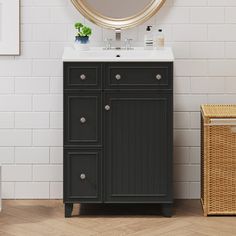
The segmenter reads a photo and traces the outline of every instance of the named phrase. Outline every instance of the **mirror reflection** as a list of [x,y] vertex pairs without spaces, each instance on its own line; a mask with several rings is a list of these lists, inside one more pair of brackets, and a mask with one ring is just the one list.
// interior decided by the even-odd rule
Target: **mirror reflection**
[[84,0],[84,2],[88,7],[94,11],[95,11],[101,15],[111,18],[121,19],[124,18],[133,16],[140,13],[142,11],[150,4],[154,1],[152,0]]

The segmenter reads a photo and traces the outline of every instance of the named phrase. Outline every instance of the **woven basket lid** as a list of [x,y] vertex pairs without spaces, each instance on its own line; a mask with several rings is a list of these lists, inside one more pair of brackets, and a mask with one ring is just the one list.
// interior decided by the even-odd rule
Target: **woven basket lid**
[[211,118],[236,118],[236,105],[202,105],[201,108],[203,115],[203,116]]

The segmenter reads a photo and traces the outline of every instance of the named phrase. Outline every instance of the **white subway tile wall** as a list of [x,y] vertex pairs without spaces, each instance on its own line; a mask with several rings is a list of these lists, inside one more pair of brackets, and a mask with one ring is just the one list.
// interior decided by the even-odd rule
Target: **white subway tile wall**
[[[94,45],[103,45],[103,38],[108,37],[114,38],[114,31],[103,29],[89,22],[77,12],[69,0],[21,0],[21,56],[0,56],[0,162],[3,166],[3,198],[33,198],[62,198],[62,165],[63,159],[62,138],[63,132],[62,128],[63,110],[62,90],[63,86],[62,73],[63,68],[61,58],[64,46],[72,45],[75,32],[73,26],[75,21],[87,22],[93,29],[93,35],[90,42]],[[174,105],[174,145],[174,189],[176,198],[200,198],[200,104],[207,103],[236,103],[236,0],[166,0],[165,4],[158,14],[141,26],[123,32],[123,38],[128,37],[133,38],[138,46],[143,44],[143,37],[146,25],[150,24],[162,27],[166,35],[167,45],[172,46],[176,57],[174,83],[175,100]]]

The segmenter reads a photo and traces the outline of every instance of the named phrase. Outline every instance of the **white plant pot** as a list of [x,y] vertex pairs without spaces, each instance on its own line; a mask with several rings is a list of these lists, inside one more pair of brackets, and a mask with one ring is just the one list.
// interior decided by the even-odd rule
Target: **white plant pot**
[[89,43],[83,44],[76,42],[74,43],[74,47],[76,50],[85,51],[89,50]]

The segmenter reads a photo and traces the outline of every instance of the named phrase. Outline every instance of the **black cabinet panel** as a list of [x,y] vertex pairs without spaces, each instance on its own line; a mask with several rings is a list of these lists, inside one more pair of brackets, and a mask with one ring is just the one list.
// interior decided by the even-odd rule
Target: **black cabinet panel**
[[95,63],[64,63],[64,88],[67,89],[96,89],[101,88],[102,75],[101,74],[101,64]]
[[172,153],[171,140],[168,138],[172,136],[172,120],[170,115],[172,112],[172,97],[169,95],[161,95],[149,93],[147,94],[127,94],[118,93],[114,94],[106,94],[105,99],[106,103],[110,106],[110,110],[105,113],[105,124],[106,128],[105,139],[105,157],[106,173],[105,177],[106,185],[106,201],[114,202],[147,201],[170,200],[171,186],[169,182],[171,175],[171,165],[170,167]]
[[65,216],[70,217],[73,210],[73,203],[161,203],[164,216],[170,216],[173,199],[172,188],[172,163],[173,141],[173,62],[121,62],[117,63],[103,62],[64,62],[64,192]]
[[158,63],[160,64],[154,63],[119,63],[115,64],[114,63],[110,64],[107,64],[106,69],[106,73],[105,82],[106,88],[115,89],[119,88],[126,89],[167,89],[172,89],[172,81],[170,75],[172,72],[172,68],[171,64],[167,63]]
[[65,150],[64,157],[64,185],[65,183],[64,190],[64,202],[78,201],[78,200],[86,202],[92,201],[95,202],[99,202],[101,199],[101,164],[100,153],[99,151],[77,150]]
[[101,94],[87,93],[86,94],[82,93],[74,94],[76,93],[69,93],[64,95],[64,145],[83,145],[87,144],[92,145],[101,145]]

